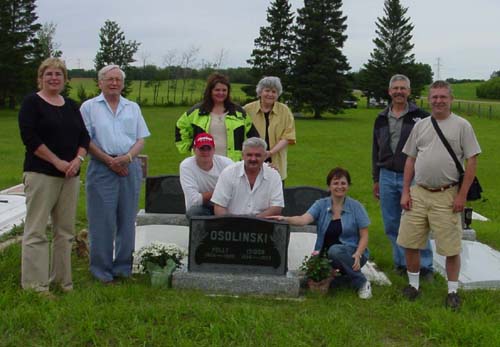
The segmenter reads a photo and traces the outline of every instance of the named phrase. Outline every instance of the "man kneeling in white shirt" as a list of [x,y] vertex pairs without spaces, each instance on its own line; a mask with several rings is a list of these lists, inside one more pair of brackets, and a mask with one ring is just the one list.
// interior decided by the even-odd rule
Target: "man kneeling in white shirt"
[[210,201],[214,189],[220,174],[228,165],[233,164],[232,160],[226,157],[215,154],[215,145],[213,137],[209,134],[205,133],[201,133],[196,136],[193,143],[194,152],[194,156],[187,158],[181,162],[179,170],[180,172],[180,182],[184,193],[186,209],[186,215],[189,220],[193,216],[199,216],[214,215],[213,205]]
[[215,215],[219,216],[228,214],[235,215],[249,215],[259,217],[264,217],[270,215],[280,214],[284,204],[283,192],[281,178],[278,172],[264,163],[267,146],[266,142],[259,138],[253,137],[246,140],[243,144],[243,161],[232,164],[223,170],[216,185],[211,201],[213,202]]

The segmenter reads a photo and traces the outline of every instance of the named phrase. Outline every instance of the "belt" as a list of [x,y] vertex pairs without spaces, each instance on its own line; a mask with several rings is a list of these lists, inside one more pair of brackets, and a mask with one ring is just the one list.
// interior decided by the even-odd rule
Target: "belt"
[[451,184],[436,188],[424,187],[426,186],[418,185],[421,187],[430,192],[441,192],[453,187],[459,184],[457,183],[459,182],[453,182],[455,183],[451,183]]

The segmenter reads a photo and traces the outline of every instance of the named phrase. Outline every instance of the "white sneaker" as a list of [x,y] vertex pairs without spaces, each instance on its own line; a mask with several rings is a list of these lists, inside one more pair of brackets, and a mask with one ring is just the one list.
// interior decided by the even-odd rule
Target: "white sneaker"
[[371,285],[369,281],[367,280],[359,290],[358,293],[359,298],[364,299],[370,299],[372,296]]

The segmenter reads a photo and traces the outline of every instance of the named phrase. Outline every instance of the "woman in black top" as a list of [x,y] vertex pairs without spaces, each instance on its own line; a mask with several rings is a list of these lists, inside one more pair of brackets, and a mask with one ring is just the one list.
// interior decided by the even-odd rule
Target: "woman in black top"
[[[67,79],[67,71],[63,61],[56,58],[47,58],[38,68],[38,78],[39,92],[27,96],[23,102],[19,114],[19,126],[22,140],[26,148],[23,179],[25,190],[27,211],[22,246],[22,287],[46,294],[48,294],[49,283],[57,284],[64,291],[69,291],[73,287],[71,275],[71,253],[79,188],[79,179],[80,167],[86,155],[89,143],[89,137],[78,108],[74,102],[60,95]],[[51,217],[53,236],[51,256],[49,254],[49,243],[46,231],[49,216]]]

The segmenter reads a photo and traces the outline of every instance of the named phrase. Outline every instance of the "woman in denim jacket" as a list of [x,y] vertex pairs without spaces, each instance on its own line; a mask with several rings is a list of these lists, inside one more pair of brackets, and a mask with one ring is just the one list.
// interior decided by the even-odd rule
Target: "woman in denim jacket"
[[368,228],[370,221],[365,209],[360,202],[347,196],[351,180],[349,172],[343,168],[337,167],[330,171],[326,179],[330,193],[330,197],[319,199],[311,206],[307,212],[300,216],[287,217],[283,216],[273,216],[268,218],[287,222],[293,225],[305,225],[315,221],[317,225],[317,238],[314,249],[313,255],[327,254],[333,269],[338,269],[344,278],[358,291],[359,298],[368,299],[372,296],[370,283],[361,271],[361,267],[366,263],[369,253],[367,248],[368,242]]

